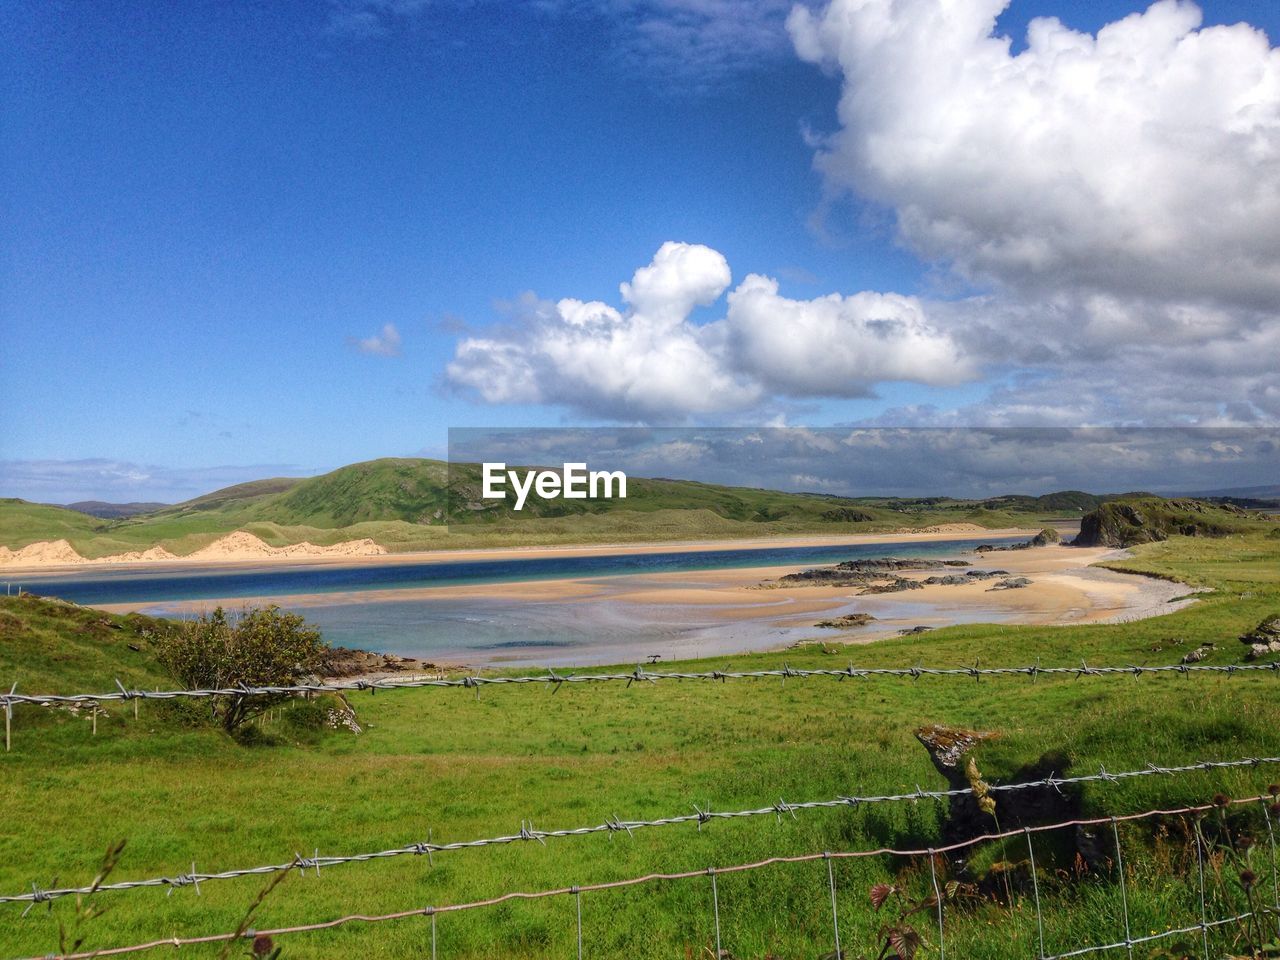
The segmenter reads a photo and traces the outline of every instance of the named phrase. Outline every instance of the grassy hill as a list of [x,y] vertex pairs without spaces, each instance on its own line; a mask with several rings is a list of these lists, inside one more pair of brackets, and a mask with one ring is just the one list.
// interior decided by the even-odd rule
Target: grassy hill
[[[996,732],[975,754],[984,778],[999,783],[1046,756],[1061,776],[1280,753],[1274,675],[1148,676],[1139,678],[819,681],[809,680],[543,688],[402,691],[351,696],[365,733],[331,732],[312,745],[296,743],[283,722],[267,725],[260,746],[241,746],[192,712],[175,715],[169,703],[107,704],[94,737],[86,714],[22,706],[14,711],[14,752],[0,755],[0,822],[21,827],[0,833],[0,894],[90,881],[108,844],[129,841],[112,881],[235,868],[311,855],[380,850],[432,837],[441,843],[514,833],[522,821],[553,829],[707,809],[733,810],[838,796],[909,792],[945,786],[914,737],[915,729],[935,722]],[[945,806],[922,802],[871,805],[596,836],[389,859],[293,874],[268,896],[253,924],[258,928],[481,899],[513,889],[532,890],[819,851],[938,845]],[[925,665],[1173,664],[1203,639],[1217,643],[1204,663],[1236,663],[1244,649],[1234,638],[1280,607],[1280,540],[1258,532],[1215,539],[1177,537],[1138,548],[1129,565],[1204,585],[1201,602],[1172,614],[1126,624],[1040,627],[970,624],[848,649],[829,646],[666,665],[690,670]],[[164,684],[129,620],[30,598],[0,598],[0,676],[19,679],[19,690],[59,692]],[[818,862],[717,877],[724,946],[736,958],[818,958],[832,950],[826,865]],[[711,885],[703,878],[583,896],[586,956],[652,958],[711,956]],[[86,926],[89,948],[234,929],[267,877],[251,877],[176,890],[137,890],[94,897],[105,912]],[[460,960],[575,956],[574,901],[562,898],[439,917],[439,955]],[[1162,830],[1122,823],[1132,928],[1143,934],[1198,922],[1193,851],[1174,820]],[[1121,891],[1113,875],[1074,880],[1070,857],[1048,841],[1037,847],[1048,953],[1117,940]],[[1203,801],[1215,794],[1258,796],[1280,778],[1273,767],[1087,784],[1079,799],[1082,815],[1109,815]],[[998,883],[973,905],[948,909],[946,952],[976,960],[1035,955],[1037,931],[1024,871],[1013,875],[1014,902],[1006,906]],[[924,860],[834,861],[842,939],[849,956],[876,956],[884,914],[872,911],[867,892],[876,882],[900,883],[912,897],[925,895],[931,881]],[[429,952],[430,921],[421,918],[302,934],[277,941],[289,960],[421,958]],[[59,923],[75,924],[69,897],[21,916],[22,905],[0,905],[0,939],[10,956],[41,956],[57,950]],[[1209,875],[1211,917],[1226,916],[1242,897],[1225,865]],[[1025,863],[1022,838],[972,858],[980,876],[992,862]],[[1215,957],[1231,952],[1234,927],[1209,930]],[[920,959],[939,955],[933,929],[923,920]],[[1254,865],[1270,891],[1266,842]],[[214,959],[218,948],[185,947],[181,955]],[[1175,955],[1199,955],[1198,932]]]
[[477,464],[452,465],[430,459],[381,459],[347,466],[312,478],[273,478],[236,485],[151,512],[119,518],[98,518],[67,509],[11,499],[0,501],[0,545],[15,549],[37,541],[66,539],[84,556],[97,557],[159,545],[183,556],[234,530],[246,530],[274,546],[307,541],[323,545],[367,536],[391,550],[652,540],[751,537],[785,534],[871,532],[966,521],[986,527],[1038,526],[1051,519],[1078,515],[1112,498],[1074,491],[1035,497],[1013,495],[982,500],[947,498],[840,497],[811,493],[793,493],[668,479],[629,477],[627,499],[545,500],[533,496],[518,515],[511,502],[481,501],[481,472]]
[[1084,546],[1101,546],[1124,547],[1165,540],[1174,535],[1218,537],[1245,531],[1257,523],[1257,517],[1244,509],[1231,504],[1215,504],[1187,498],[1164,499],[1146,496],[1104,503],[1083,517],[1077,543]]
[[116,678],[132,687],[164,687],[172,684],[153,657],[149,636],[164,623],[138,614],[117,615],[68,603],[26,595],[0,598],[0,673],[7,685],[15,683],[23,690],[66,690],[99,689],[104,680],[113,686]]

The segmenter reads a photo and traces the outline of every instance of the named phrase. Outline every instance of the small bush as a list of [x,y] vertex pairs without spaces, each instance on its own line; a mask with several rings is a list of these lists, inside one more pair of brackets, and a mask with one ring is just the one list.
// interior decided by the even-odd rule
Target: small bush
[[[325,649],[320,633],[307,625],[303,617],[272,607],[247,609],[232,620],[220,607],[156,638],[157,660],[187,689],[223,689],[233,687],[289,686],[300,682],[315,673]],[[211,698],[213,714],[229,733],[272,706],[290,698],[285,695],[221,696]]]

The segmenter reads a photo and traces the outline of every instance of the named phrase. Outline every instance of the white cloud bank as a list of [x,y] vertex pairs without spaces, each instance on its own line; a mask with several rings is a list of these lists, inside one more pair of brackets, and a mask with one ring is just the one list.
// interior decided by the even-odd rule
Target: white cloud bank
[[703,245],[668,242],[619,289],[625,308],[567,298],[554,303],[532,301],[518,324],[489,336],[463,339],[446,371],[451,383],[474,390],[488,403],[553,403],[595,416],[632,421],[680,420],[688,416],[748,410],[776,396],[867,396],[878,381],[905,380],[931,384],[958,384],[975,373],[950,336],[930,324],[916,298],[867,292],[845,297],[835,294],[813,300],[792,300],[780,295],[777,281],[751,273],[728,296],[725,317],[699,325],[690,318],[696,308],[714,304],[731,284],[730,266],[721,254]]
[[[845,191],[893,210],[901,242],[919,255],[992,292],[968,302],[928,305],[931,314],[961,331],[961,344],[971,356],[1023,371],[981,404],[940,416],[972,422],[1280,422],[1280,382],[1273,360],[1280,336],[1280,57],[1261,30],[1245,25],[1203,27],[1200,8],[1186,0],[1162,0],[1091,35],[1069,29],[1054,17],[1033,20],[1020,53],[994,27],[1009,0],[834,0],[820,12],[795,8],[787,23],[799,56],[838,74],[842,84],[837,130],[821,143],[815,164],[833,193]],[[893,411],[890,420],[937,420],[937,412]]]
[[1200,8],[1185,0],[1162,0],[1091,35],[1071,30],[1052,17],[1030,22],[1026,49],[1014,57],[1009,38],[994,36],[995,21],[1009,0],[835,0],[820,15],[798,6],[787,21],[799,56],[841,72],[840,128],[818,156],[819,167],[830,180],[895,209],[902,238],[925,257],[945,260],[970,277],[1021,286],[1079,287],[1125,295],[1214,299],[1251,305],[1273,303],[1280,294],[1280,56],[1263,33],[1244,24],[1203,28]]

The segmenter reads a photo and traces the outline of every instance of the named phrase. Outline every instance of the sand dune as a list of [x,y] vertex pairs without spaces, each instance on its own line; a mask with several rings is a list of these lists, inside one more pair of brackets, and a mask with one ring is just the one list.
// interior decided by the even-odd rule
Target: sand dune
[[278,547],[271,546],[258,537],[242,530],[224,536],[188,555],[179,556],[159,546],[142,551],[134,551],[92,559],[81,556],[65,539],[37,542],[16,550],[0,545],[0,567],[28,567],[168,562],[198,562],[296,558],[364,557],[385,554],[386,549],[369,538],[347,541],[327,546],[306,542]]

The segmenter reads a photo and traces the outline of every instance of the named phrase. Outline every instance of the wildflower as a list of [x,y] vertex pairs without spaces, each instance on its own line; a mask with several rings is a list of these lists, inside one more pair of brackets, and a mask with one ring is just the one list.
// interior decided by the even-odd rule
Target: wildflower
[[255,957],[264,957],[271,953],[273,949],[273,942],[270,936],[264,935],[256,935],[252,943],[252,955]]
[[1257,879],[1256,875],[1251,869],[1245,868],[1240,874],[1239,878],[1242,886],[1246,892],[1250,891],[1256,883]]
[[1213,806],[1223,808],[1227,807],[1231,802],[1229,797],[1221,793],[1219,793],[1214,795],[1211,802]]
[[1267,791],[1270,796],[1275,797],[1280,797],[1280,784],[1275,783],[1268,785]]

